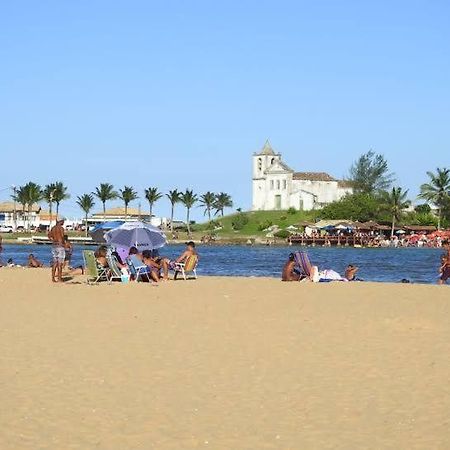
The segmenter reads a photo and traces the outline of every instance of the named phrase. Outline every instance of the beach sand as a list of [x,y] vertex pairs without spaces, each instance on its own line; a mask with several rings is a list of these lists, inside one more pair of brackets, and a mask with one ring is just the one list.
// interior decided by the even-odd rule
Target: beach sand
[[158,287],[141,284],[88,286],[84,284],[51,285],[48,270],[0,269],[0,381],[1,387],[0,450],[43,449],[98,449],[113,450],[142,449],[211,449],[216,450],[317,449],[450,449],[450,291],[448,287],[359,283],[309,284],[284,284],[275,279],[239,278],[201,278],[196,281],[169,282]]

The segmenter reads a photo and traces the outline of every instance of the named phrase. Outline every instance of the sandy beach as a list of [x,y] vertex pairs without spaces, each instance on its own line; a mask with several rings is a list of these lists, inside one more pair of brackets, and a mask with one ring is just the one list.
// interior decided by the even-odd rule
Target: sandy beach
[[450,449],[450,291],[448,287],[359,283],[309,284],[285,284],[273,279],[237,278],[201,278],[197,281],[165,283],[157,287],[142,284],[89,286],[85,284],[51,285],[48,270],[0,269],[0,381],[1,385],[0,442],[1,450],[72,449],[176,449],[253,450],[278,449]]

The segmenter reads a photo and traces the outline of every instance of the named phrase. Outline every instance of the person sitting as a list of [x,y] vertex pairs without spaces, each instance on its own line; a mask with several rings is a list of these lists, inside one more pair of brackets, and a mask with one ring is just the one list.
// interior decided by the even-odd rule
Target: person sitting
[[31,253],[28,257],[28,262],[27,266],[30,268],[39,268],[43,267],[43,264],[32,254]]
[[160,263],[158,263],[156,258],[154,257],[153,256],[151,251],[149,250],[144,250],[142,253],[142,259],[143,263],[147,266],[147,272],[152,280],[155,282],[159,282],[160,278],[160,271],[162,267]]
[[190,241],[186,243],[186,248],[184,252],[175,260],[170,260],[166,258],[162,258],[161,262],[163,270],[163,279],[168,281],[169,277],[168,274],[170,270],[176,270],[175,274],[177,274],[176,268],[177,264],[185,264],[191,257],[195,257],[199,260],[199,256],[196,250],[194,241]]
[[121,269],[127,269],[128,271],[128,267],[126,263],[125,264],[117,251],[112,251],[111,253],[111,257],[112,256],[115,258],[117,266]]
[[96,259],[97,266],[102,269],[110,267],[108,266],[107,257],[107,247],[105,246],[100,246],[96,251],[94,254]]
[[141,261],[143,261],[143,259],[142,255],[137,248],[133,246],[129,250],[129,256],[135,256]]
[[293,253],[290,253],[288,259],[284,265],[282,272],[282,281],[299,281],[300,279],[300,274],[296,271],[296,267],[295,256]]
[[359,268],[351,264],[349,264],[346,269],[344,277],[349,281],[358,281],[358,279],[356,277],[356,273],[358,272]]

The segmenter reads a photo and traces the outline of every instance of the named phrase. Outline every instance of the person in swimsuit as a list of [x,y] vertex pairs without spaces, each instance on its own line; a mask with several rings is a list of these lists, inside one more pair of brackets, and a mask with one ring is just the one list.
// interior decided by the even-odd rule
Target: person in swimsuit
[[65,258],[64,235],[64,230],[63,226],[64,222],[64,219],[59,219],[56,223],[48,233],[48,237],[52,243],[52,260],[53,258],[51,276],[52,282],[63,282],[62,273]]
[[168,272],[175,269],[177,263],[185,263],[192,256],[196,256],[198,260],[198,254],[195,247],[195,243],[192,241],[186,242],[186,248],[184,252],[175,260],[170,260],[167,258],[163,258],[161,261],[161,265],[163,269],[163,278],[166,282],[169,279]]
[[64,266],[69,269],[71,268],[71,262],[73,251],[73,246],[69,240],[68,235],[64,235],[65,260],[64,265]]
[[162,267],[162,266],[158,261],[157,259],[153,257],[152,252],[149,250],[144,250],[142,253],[142,259],[143,263],[147,266],[147,272],[153,281],[158,282],[159,282],[160,278],[160,271]]
[[298,272],[296,271],[295,266],[296,266],[295,257],[293,253],[290,253],[288,259],[284,265],[283,269],[282,270],[282,281],[298,281],[300,280],[300,276]]
[[359,269],[359,268],[351,264],[349,264],[346,269],[344,277],[349,281],[357,281],[356,274]]
[[43,267],[43,266],[42,262],[37,259],[33,254],[30,254],[28,258],[28,267],[31,268],[39,268]]
[[443,245],[445,252],[441,257],[440,276],[440,277],[437,283],[441,285],[445,284],[450,277],[450,249],[449,242],[444,240]]

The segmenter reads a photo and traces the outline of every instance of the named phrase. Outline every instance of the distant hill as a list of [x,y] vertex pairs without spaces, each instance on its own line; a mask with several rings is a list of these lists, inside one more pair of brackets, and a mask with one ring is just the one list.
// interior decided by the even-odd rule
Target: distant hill
[[[300,227],[302,222],[314,221],[318,211],[277,210],[276,211],[258,211],[238,212],[222,217],[214,217],[211,225],[223,227],[219,230],[215,230],[215,234],[225,237],[239,236],[258,237],[264,236],[268,232],[263,230],[273,225],[277,225],[281,229],[285,229],[290,226]],[[195,231],[211,232],[212,230],[208,222],[195,225]]]

